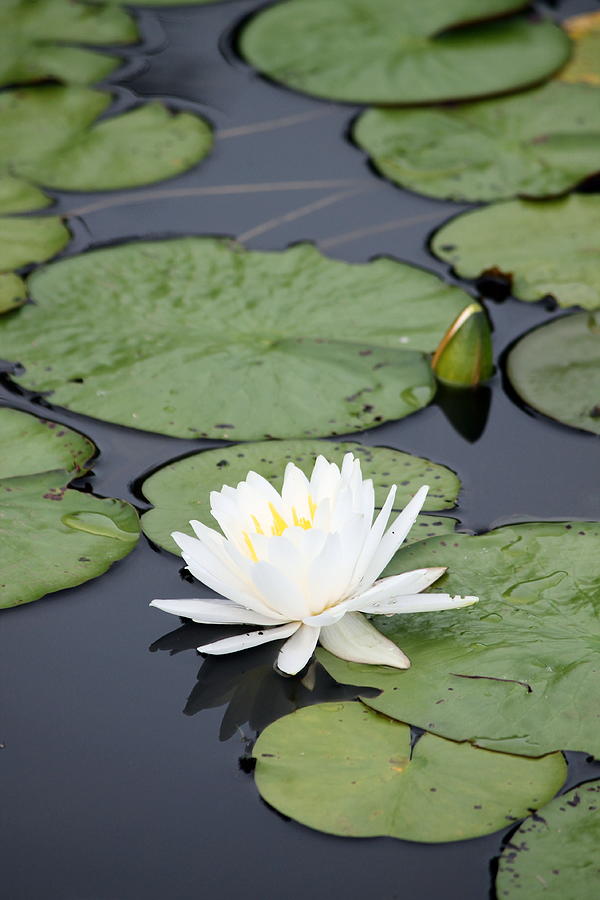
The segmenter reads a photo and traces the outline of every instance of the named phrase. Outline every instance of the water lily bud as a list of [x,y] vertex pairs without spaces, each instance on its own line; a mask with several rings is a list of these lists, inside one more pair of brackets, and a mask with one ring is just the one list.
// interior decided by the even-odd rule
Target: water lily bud
[[474,302],[461,311],[442,339],[432,358],[432,367],[438,379],[449,384],[466,387],[478,385],[489,378],[493,372],[493,352],[490,326],[484,309],[479,303]]

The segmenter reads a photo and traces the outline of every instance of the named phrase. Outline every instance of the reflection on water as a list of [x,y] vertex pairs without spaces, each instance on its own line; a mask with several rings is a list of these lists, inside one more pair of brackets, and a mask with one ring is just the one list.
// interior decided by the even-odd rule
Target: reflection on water
[[[273,721],[304,706],[330,701],[353,699],[358,696],[375,696],[380,692],[372,688],[340,685],[332,679],[320,664],[314,660],[300,676],[284,677],[274,671],[273,665],[276,657],[273,643],[236,654],[204,660],[198,672],[197,680],[190,693],[183,709],[184,714],[192,716],[208,708],[225,707],[219,734],[220,741],[226,741],[236,734],[252,740]],[[206,626],[187,623],[162,637],[149,646],[151,651],[166,650],[172,654],[194,649],[206,641]],[[247,724],[252,736],[246,736],[242,728]]]
[[475,443],[483,434],[488,418],[491,402],[491,390],[489,386],[484,385],[468,388],[455,387],[439,382],[435,400],[447,419],[454,428],[463,438],[471,443]]

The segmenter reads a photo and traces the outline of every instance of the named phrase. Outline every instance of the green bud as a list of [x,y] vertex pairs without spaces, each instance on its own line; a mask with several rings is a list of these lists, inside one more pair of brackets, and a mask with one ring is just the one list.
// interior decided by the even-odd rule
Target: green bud
[[489,378],[493,372],[493,352],[490,326],[484,309],[479,303],[473,302],[462,311],[452,324],[442,339],[432,358],[432,368],[438,379],[451,385],[468,387],[477,385]]

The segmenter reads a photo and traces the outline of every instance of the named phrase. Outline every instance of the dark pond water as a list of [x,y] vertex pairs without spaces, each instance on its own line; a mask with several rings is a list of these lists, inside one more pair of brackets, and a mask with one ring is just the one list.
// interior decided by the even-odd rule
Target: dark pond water
[[[2,886],[6,900],[195,900],[200,896],[260,900],[280,896],[325,900],[334,893],[351,900],[416,896],[452,900],[485,900],[491,896],[493,865],[506,834],[500,833],[469,842],[430,846],[383,839],[355,840],[327,837],[282,818],[263,804],[243,763],[258,729],[300,704],[354,695],[319,674],[313,693],[296,680],[281,681],[271,673],[272,646],[204,664],[192,648],[219,635],[217,628],[184,626],[146,607],[152,596],[195,596],[197,589],[180,578],[177,558],[157,552],[143,538],[136,550],[101,579],[26,607],[3,612],[0,633],[2,704],[0,743]],[[452,277],[426,250],[429,233],[464,206],[420,198],[378,179],[345,136],[357,109],[315,101],[286,91],[258,77],[236,58],[231,45],[237,21],[259,4],[239,2],[140,13],[147,42],[123,70],[118,102],[127,106],[138,97],[158,96],[207,116],[221,134],[211,157],[195,170],[171,182],[123,194],[56,194],[58,211],[69,215],[75,238],[67,253],[132,238],[212,233],[238,236],[252,248],[278,249],[308,239],[336,258],[359,262],[385,253]],[[526,303],[485,301],[493,322],[498,374],[475,398],[450,396],[407,420],[365,433],[359,439],[424,455],[456,469],[464,485],[457,514],[463,529],[482,530],[507,521],[554,518],[600,518],[596,492],[600,447],[596,437],[570,430],[521,408],[507,389],[502,376],[502,355],[516,336],[556,315],[543,304]],[[178,456],[215,443],[181,440],[135,432],[57,410],[47,410],[6,383],[0,390],[0,402],[50,416],[90,435],[101,451],[86,482],[99,494],[125,497],[146,508],[135,485],[146,472]],[[600,765],[570,753],[569,785],[600,775]],[[589,1],[557,4],[562,16],[591,8]]]

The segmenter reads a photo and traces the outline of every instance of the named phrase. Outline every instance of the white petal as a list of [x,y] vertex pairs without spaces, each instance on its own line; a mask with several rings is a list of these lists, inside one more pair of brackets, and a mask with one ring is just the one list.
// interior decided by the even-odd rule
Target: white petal
[[277,658],[277,666],[282,672],[292,675],[296,674],[307,664],[313,653],[319,637],[320,629],[303,625],[286,641]]
[[214,642],[197,648],[198,652],[214,655],[221,655],[236,652],[276,640],[282,639],[290,636],[300,627],[298,621],[277,627],[246,633]]
[[264,561],[259,561],[252,567],[252,576],[257,589],[267,605],[273,610],[285,617],[289,621],[300,621],[309,611],[304,596],[292,581],[281,571],[271,564]]
[[410,666],[410,662],[403,652],[391,641],[385,637],[370,624],[359,612],[349,612],[339,622],[321,629],[319,640],[323,647],[338,657],[352,662],[391,666],[396,668],[405,669]]
[[373,605],[373,612],[377,612],[380,603],[408,594],[414,595],[426,589],[443,575],[446,571],[446,567],[433,567],[419,569],[384,578],[377,582],[370,588],[349,601],[351,609],[369,613]]
[[365,588],[369,587],[385,568],[399,548],[412,527],[425,501],[429,488],[426,484],[420,488],[399,515],[383,537],[370,562],[361,581]]
[[443,593],[421,593],[419,594],[398,596],[376,605],[371,605],[365,610],[361,605],[360,609],[371,614],[392,615],[458,609],[477,603],[479,598],[472,596],[453,596]]
[[383,506],[373,524],[366,538],[360,555],[357,562],[350,586],[350,590],[354,591],[357,586],[363,581],[363,577],[381,541],[391,513],[397,489],[396,485],[392,485]]
[[195,622],[202,624],[250,624],[267,626],[280,624],[281,619],[260,614],[223,599],[155,599],[149,605],[168,613],[191,619]]

